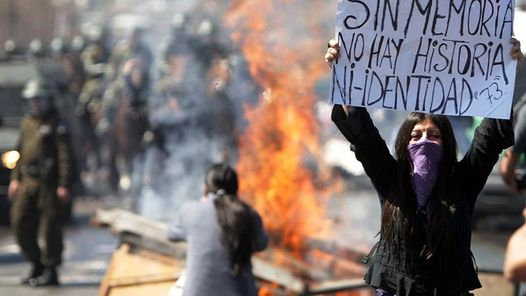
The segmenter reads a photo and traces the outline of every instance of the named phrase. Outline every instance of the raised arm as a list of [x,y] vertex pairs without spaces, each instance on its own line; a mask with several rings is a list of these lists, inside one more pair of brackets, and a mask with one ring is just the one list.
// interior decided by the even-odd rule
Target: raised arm
[[472,209],[478,195],[484,186],[501,152],[512,145],[514,141],[512,125],[512,120],[493,119],[485,118],[477,128],[470,148],[463,159],[460,161],[458,169],[458,176],[468,179],[465,185],[469,193],[470,200],[469,201]]
[[[485,118],[476,130],[472,144],[468,152],[459,164],[458,171],[458,175],[468,179],[466,184],[466,188],[470,194],[469,196],[471,208],[473,208],[477,198],[494,166],[497,161],[500,154],[503,150],[514,144],[514,135],[512,125],[512,119],[508,120],[494,119]],[[512,59],[517,61],[517,67],[523,60],[523,56],[520,43],[516,38],[511,38],[512,49],[509,53]]]
[[351,144],[351,150],[355,153],[356,157],[362,164],[367,175],[380,195],[385,197],[392,181],[396,175],[396,162],[390,153],[385,142],[374,125],[366,109],[362,107],[344,107],[336,104],[333,108],[331,118],[337,127],[344,136]]
[[[385,197],[389,186],[396,172],[396,162],[389,152],[385,142],[374,125],[366,109],[362,107],[353,107],[349,106],[335,105],[332,111],[331,118],[345,138],[351,143],[351,150],[355,153],[357,158],[362,164],[366,173],[379,193],[381,197]],[[332,63],[340,57],[340,48],[337,39],[331,39],[328,43],[328,48],[324,58],[329,67],[332,67]]]

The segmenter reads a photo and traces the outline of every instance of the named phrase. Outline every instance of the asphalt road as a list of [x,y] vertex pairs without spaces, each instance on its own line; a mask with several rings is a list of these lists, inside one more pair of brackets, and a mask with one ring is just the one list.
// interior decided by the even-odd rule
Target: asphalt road
[[[65,245],[64,262],[60,269],[61,280],[62,286],[55,288],[32,288],[19,285],[20,277],[26,274],[29,266],[19,254],[19,250],[8,228],[0,226],[0,295],[20,296],[25,295],[37,296],[44,295],[73,295],[78,296],[97,295],[99,287],[110,261],[112,252],[117,248],[118,240],[108,230],[95,228],[90,225],[89,220],[95,209],[102,206],[107,208],[109,203],[89,198],[78,199],[75,205],[73,224],[67,226],[65,235],[66,241]],[[379,217],[379,205],[375,195],[369,190],[361,190],[357,189],[351,194],[343,194],[332,199],[328,206],[329,217],[336,223],[335,231],[339,234],[338,242],[344,244],[351,244],[360,250],[365,251],[374,243],[376,233],[379,227],[379,220],[373,217]],[[510,233],[488,231],[488,229],[480,229],[474,232],[472,244],[472,248],[480,270],[501,270],[504,257],[505,246]],[[113,200],[113,206],[122,205],[122,201]]]
[[111,258],[112,253],[118,244],[117,239],[106,230],[93,228],[89,223],[89,219],[94,210],[100,203],[96,200],[84,197],[75,204],[75,217],[71,225],[66,226],[64,261],[59,270],[61,286],[54,288],[33,288],[19,285],[20,278],[28,272],[29,265],[20,254],[17,246],[7,227],[0,227],[0,295],[9,295],[13,296],[26,295],[38,296],[43,295],[73,295],[78,296],[97,295],[99,287]]

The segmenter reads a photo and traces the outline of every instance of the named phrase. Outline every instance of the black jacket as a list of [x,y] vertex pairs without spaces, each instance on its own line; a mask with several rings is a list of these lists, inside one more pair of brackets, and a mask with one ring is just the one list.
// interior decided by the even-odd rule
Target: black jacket
[[[484,119],[476,131],[471,147],[463,159],[456,164],[447,180],[447,190],[450,202],[441,202],[440,205],[446,207],[449,213],[447,220],[449,243],[439,254],[434,255],[431,260],[425,260],[421,254],[422,247],[426,244],[426,216],[421,214],[413,214],[413,233],[410,252],[406,252],[405,233],[400,221],[395,221],[395,240],[388,248],[387,241],[382,236],[373,250],[365,280],[372,287],[385,289],[398,296],[431,295],[440,296],[458,296],[468,291],[481,287],[470,250],[471,238],[471,217],[475,202],[502,150],[513,144],[513,134],[511,120]],[[332,119],[338,128],[351,144],[351,148],[362,165],[378,193],[382,207],[398,181],[398,164],[394,157],[390,154],[386,144],[375,127],[365,108],[352,107],[348,117],[340,105],[334,105]]]

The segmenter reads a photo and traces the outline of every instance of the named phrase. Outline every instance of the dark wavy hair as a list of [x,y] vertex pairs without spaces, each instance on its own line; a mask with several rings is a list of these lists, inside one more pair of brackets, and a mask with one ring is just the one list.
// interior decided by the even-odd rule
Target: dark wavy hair
[[243,266],[250,264],[250,258],[253,252],[253,248],[254,222],[251,208],[245,203],[238,198],[238,179],[235,170],[224,164],[215,164],[210,167],[207,173],[205,182],[208,192],[215,193],[217,197],[214,202],[217,218],[221,231],[221,238],[223,243],[227,246],[234,264],[233,269],[233,274],[238,274]]
[[383,207],[381,235],[389,241],[393,241],[398,238],[395,236],[397,221],[400,221],[405,237],[406,251],[410,251],[412,247],[417,206],[416,197],[411,185],[410,176],[412,162],[407,147],[411,139],[412,130],[417,123],[427,119],[431,120],[440,130],[442,142],[443,151],[436,182],[429,199],[429,219],[426,243],[422,253],[426,259],[430,259],[448,245],[453,238],[450,234],[453,231],[448,207],[441,206],[441,204],[452,204],[451,196],[448,192],[448,182],[457,162],[457,145],[451,124],[446,116],[414,112],[409,114],[401,126],[397,135],[395,147],[398,166],[398,182],[393,182],[393,187]]

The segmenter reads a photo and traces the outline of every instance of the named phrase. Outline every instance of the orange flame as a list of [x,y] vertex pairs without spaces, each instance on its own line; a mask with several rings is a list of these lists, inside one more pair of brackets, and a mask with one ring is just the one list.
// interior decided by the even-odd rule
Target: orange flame
[[319,160],[319,128],[314,112],[314,105],[317,99],[314,93],[314,85],[328,70],[322,58],[326,38],[319,33],[320,23],[326,23],[325,15],[319,14],[327,4],[322,1],[302,1],[298,0],[264,1],[238,0],[232,3],[225,20],[228,26],[233,29],[232,39],[241,45],[244,56],[248,61],[251,74],[256,81],[265,90],[258,105],[254,107],[245,107],[245,113],[249,125],[241,139],[238,171],[242,177],[241,192],[263,216],[266,228],[279,237],[282,245],[292,249],[296,255],[301,255],[306,237],[318,237],[327,230],[324,208],[324,196],[327,196],[327,189],[323,190],[320,185],[326,183],[327,179],[321,172],[325,171],[316,164],[315,169],[308,167],[307,160]]

